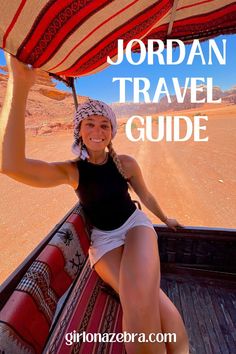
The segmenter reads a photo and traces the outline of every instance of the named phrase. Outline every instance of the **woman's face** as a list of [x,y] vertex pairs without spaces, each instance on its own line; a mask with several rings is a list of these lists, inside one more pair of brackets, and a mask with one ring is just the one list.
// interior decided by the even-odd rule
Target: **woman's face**
[[83,142],[86,146],[88,150],[95,151],[99,151],[105,149],[108,144],[110,143],[112,136],[112,130],[111,123],[109,119],[103,116],[96,115],[92,115],[82,120],[80,130],[80,136],[82,137],[83,141]]

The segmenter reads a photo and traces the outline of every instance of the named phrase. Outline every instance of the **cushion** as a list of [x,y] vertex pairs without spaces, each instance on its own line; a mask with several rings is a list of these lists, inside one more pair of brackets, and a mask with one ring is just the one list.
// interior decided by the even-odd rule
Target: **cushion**
[[41,353],[49,333],[50,328],[56,309],[57,304],[60,298],[66,291],[81,271],[88,257],[89,237],[80,208],[76,208],[73,212],[67,219],[29,268],[10,297],[0,313],[0,335],[1,351],[6,354],[19,353]]

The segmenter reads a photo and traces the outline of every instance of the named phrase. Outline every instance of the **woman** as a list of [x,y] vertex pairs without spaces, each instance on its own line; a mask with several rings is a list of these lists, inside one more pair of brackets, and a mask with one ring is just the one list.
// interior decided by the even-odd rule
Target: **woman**
[[116,117],[110,107],[99,101],[91,100],[78,108],[75,118],[75,139],[72,150],[77,154],[78,158],[74,161],[55,162],[51,163],[30,159],[25,156],[25,144],[24,121],[28,93],[35,80],[35,71],[20,62],[10,55],[6,55],[9,72],[7,91],[1,114],[0,129],[0,144],[1,148],[0,161],[0,168],[1,172],[18,181],[36,187],[50,187],[68,183],[76,192],[92,225],[91,242],[89,253],[91,265],[104,281],[110,285],[120,296],[123,312],[123,330],[130,333],[145,333],[148,337],[149,333],[176,333],[177,343],[159,343],[145,342],[125,343],[127,354],[172,353],[185,354],[189,352],[187,335],[181,316],[173,304],[160,288],[160,268],[158,246],[155,232],[151,223],[144,213],[136,208],[131,199],[128,192],[128,183],[132,187],[143,203],[148,209],[169,227],[175,230],[181,226],[175,219],[167,218],[154,198],[145,185],[140,168],[134,159],[126,155],[116,155],[111,142],[117,131]]

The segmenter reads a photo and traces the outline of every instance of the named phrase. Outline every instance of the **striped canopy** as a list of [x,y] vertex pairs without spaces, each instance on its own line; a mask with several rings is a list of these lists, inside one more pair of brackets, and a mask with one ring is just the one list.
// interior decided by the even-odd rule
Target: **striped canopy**
[[87,75],[98,71],[107,66],[107,56],[114,58],[117,54],[117,39],[123,39],[125,46],[132,38],[141,39],[145,42],[149,39],[158,39],[165,40],[170,38],[179,39],[187,43],[195,38],[204,39],[221,34],[236,33],[236,1],[228,0],[161,0],[157,1],[149,0],[47,0],[0,0],[0,47],[16,56],[19,60],[49,72],[72,77]]

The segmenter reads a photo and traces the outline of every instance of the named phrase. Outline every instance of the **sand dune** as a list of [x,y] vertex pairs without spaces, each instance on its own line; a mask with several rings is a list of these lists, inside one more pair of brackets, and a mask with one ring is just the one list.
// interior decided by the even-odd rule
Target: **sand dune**
[[[198,143],[190,141],[184,143],[176,142],[167,143],[163,142],[155,143],[146,141],[141,143],[132,143],[128,141],[124,131],[124,122],[120,121],[119,133],[114,143],[117,151],[121,153],[130,154],[136,158],[140,164],[147,184],[158,200],[163,209],[168,215],[176,218],[185,225],[212,226],[217,227],[236,228],[236,105],[201,106],[200,112],[209,115],[208,130],[209,142]],[[1,190],[0,209],[1,241],[0,239],[1,256],[0,266],[1,272],[0,280],[3,281],[77,201],[74,191],[69,186],[63,186],[47,189],[40,189],[29,187],[11,180],[4,175],[0,175],[0,186]],[[73,137],[71,132],[62,132],[51,135],[27,137],[27,155],[31,157],[49,161],[69,159],[74,156],[69,152]],[[181,114],[192,116],[196,110],[192,110]],[[161,222],[148,212],[154,223]]]

